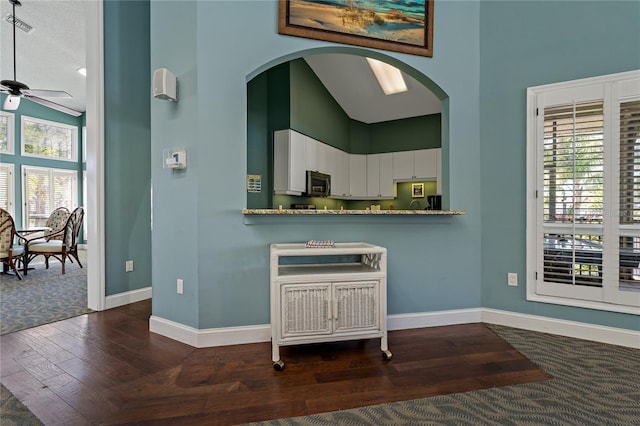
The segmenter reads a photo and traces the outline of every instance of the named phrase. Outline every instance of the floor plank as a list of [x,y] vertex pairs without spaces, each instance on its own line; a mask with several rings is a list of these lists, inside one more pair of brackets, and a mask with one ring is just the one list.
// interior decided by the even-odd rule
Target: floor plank
[[89,314],[40,327],[0,336],[0,376],[3,384],[31,409],[45,424],[99,424],[152,422],[156,424],[233,424],[290,417],[498,386],[544,380],[550,378],[485,326],[473,324],[395,331],[389,332],[389,345],[394,357],[389,361],[382,360],[379,339],[281,347],[281,355],[287,367],[280,373],[272,368],[270,343],[262,343],[197,349],[148,331],[148,320],[151,313],[150,300],[128,306]]

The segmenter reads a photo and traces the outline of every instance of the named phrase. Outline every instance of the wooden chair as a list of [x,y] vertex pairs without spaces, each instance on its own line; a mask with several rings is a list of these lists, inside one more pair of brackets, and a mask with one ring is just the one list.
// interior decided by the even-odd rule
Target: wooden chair
[[[77,207],[69,216],[63,229],[55,233],[48,236],[49,240],[35,240],[26,244],[25,246],[27,254],[27,264],[39,255],[43,255],[45,259],[46,270],[49,268],[49,257],[53,257],[59,260],[62,266],[62,274],[65,274],[65,264],[67,257],[72,264],[74,257],[81,268],[83,267],[79,259],[77,251],[78,238],[84,216],[84,212],[81,207]],[[60,235],[62,239],[57,239]]]
[[21,235],[26,238],[28,242],[35,243],[35,240],[42,240],[40,242],[45,242],[51,239],[62,239],[63,236],[61,232],[66,224],[68,218],[70,214],[69,210],[65,207],[58,207],[50,214],[45,224],[48,229],[44,231],[33,232],[26,234],[22,231]]
[[7,272],[10,267],[20,280],[22,279],[16,266],[16,261],[21,259],[24,263],[24,256],[25,250],[24,246],[20,244],[16,244],[16,238],[22,242],[23,238],[16,233],[15,223],[13,218],[8,211],[0,208],[0,260],[3,265],[3,272]]

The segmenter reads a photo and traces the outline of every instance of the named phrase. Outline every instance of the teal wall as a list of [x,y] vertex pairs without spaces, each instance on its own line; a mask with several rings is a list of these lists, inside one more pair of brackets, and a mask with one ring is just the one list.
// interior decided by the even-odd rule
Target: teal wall
[[[105,81],[104,102],[105,139],[104,144],[105,201],[105,284],[107,296],[151,286],[151,196],[150,119],[151,80],[149,50],[149,1],[104,1],[104,48],[105,62],[104,77]],[[125,260],[134,260],[134,271],[125,273]],[[158,157],[157,164],[162,164]]]
[[[164,1],[151,3],[151,69],[165,65],[179,77],[180,102],[151,102],[151,172],[153,188],[153,315],[200,329],[269,323],[269,243],[313,240],[368,241],[388,248],[388,313],[415,313],[482,306],[637,330],[637,316],[526,302],[524,284],[514,288],[506,287],[506,271],[525,273],[525,89],[529,86],[638,68],[640,45],[640,4],[636,2],[512,2],[488,1],[435,2],[434,57],[429,58],[343,46],[276,34],[277,3],[264,1]],[[239,213],[246,204],[247,144],[247,82],[272,66],[315,52],[366,54],[392,63],[431,87],[443,101],[442,132],[443,163],[449,166],[444,179],[445,206],[468,211],[465,216],[417,218],[379,217],[293,217],[248,218]],[[179,144],[187,149],[188,169],[178,173],[162,169],[162,150]],[[185,279],[185,294],[175,294],[175,278]],[[362,127],[351,125],[349,132],[363,135]],[[243,22],[243,31],[237,32],[237,23]],[[227,34],[235,34],[232,44]]]
[[[200,248],[206,237],[216,246],[224,242],[218,240],[219,227],[229,226],[228,221],[217,221],[230,206],[219,189],[231,184],[231,176],[223,176],[215,170],[235,169],[234,178],[236,190],[245,194],[246,167],[239,165],[246,163],[246,153],[242,151],[242,160],[229,158],[225,150],[233,153],[233,147],[246,146],[246,123],[235,123],[235,133],[222,132],[217,128],[205,132],[198,126],[207,121],[218,122],[228,108],[240,116],[246,116],[246,99],[230,97],[224,84],[219,86],[220,93],[201,93],[201,80],[214,81],[221,78],[217,67],[201,71],[198,63],[199,53],[198,30],[199,24],[198,1],[165,1],[151,2],[150,17],[150,46],[151,70],[165,66],[178,77],[178,103],[153,99],[151,103],[151,174],[153,191],[152,208],[153,229],[152,238],[153,263],[152,268],[153,295],[152,302],[153,314],[187,325],[199,326],[200,300],[199,272]],[[163,150],[174,147],[185,147],[187,155],[187,169],[174,171],[162,168]],[[210,40],[201,39],[200,49],[215,52],[215,45],[225,36]],[[184,295],[176,295],[176,278],[184,279]],[[209,278],[202,278],[202,287],[219,285]],[[207,24],[216,27],[225,14],[220,14]],[[215,155],[205,154],[207,147],[218,149]],[[217,308],[215,297],[208,302],[212,311]],[[217,260],[211,258],[204,261],[220,266]],[[220,65],[232,59],[218,57]],[[208,211],[199,212],[200,204],[206,205]],[[225,125],[234,125],[234,119]],[[209,218],[203,222],[201,216]]]
[[[482,208],[482,305],[492,308],[638,330],[640,326],[640,317],[636,316],[539,303],[527,302],[524,279],[526,272],[526,87],[626,71],[640,68],[640,2],[618,1],[513,1],[481,1],[480,6],[480,88]],[[507,272],[517,272],[521,278],[519,287],[506,287]]]
[[[166,66],[178,76],[180,97],[178,104],[153,100],[151,104],[151,171],[153,191],[153,315],[200,329],[269,323],[269,243],[329,238],[338,241],[367,241],[389,248],[388,304],[390,314],[480,307],[480,171],[479,160],[479,2],[436,2],[435,55],[430,58],[337,45],[314,40],[278,35],[276,29],[278,3],[274,1],[151,2],[151,68]],[[247,143],[247,82],[269,68],[307,54],[324,52],[364,54],[395,64],[435,90],[445,101],[450,128],[444,135],[443,154],[452,161],[446,176],[451,206],[468,212],[465,216],[412,218],[386,217],[298,218],[282,217],[264,221],[247,218],[240,213],[246,205]],[[181,174],[162,169],[161,150],[178,144],[187,148],[188,168]],[[176,278],[184,279],[184,295],[176,294]],[[243,31],[236,31],[241,21]]]
[[[83,166],[82,161],[82,127],[84,123],[84,115],[76,117],[52,109],[23,98],[18,109],[14,111],[7,111],[14,114],[14,155],[0,154],[0,162],[7,164],[14,164],[14,181],[15,211],[14,220],[18,229],[23,226],[23,221],[22,209],[23,201],[21,169],[23,165],[27,166],[48,167],[78,171],[77,179],[78,183],[77,194],[79,207],[83,204],[82,181]],[[78,160],[74,162],[31,157],[21,155],[21,119],[23,115],[70,125],[77,126],[78,130]],[[0,94],[0,104],[4,102],[6,94]]]

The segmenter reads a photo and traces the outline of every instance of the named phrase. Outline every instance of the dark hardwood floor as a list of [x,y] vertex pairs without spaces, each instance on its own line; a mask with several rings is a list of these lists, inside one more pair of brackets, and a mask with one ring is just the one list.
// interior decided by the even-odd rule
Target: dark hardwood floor
[[526,382],[545,380],[549,377],[484,325],[474,324],[395,331],[389,332],[389,348],[394,353],[390,362],[382,359],[378,340],[369,340],[285,347],[281,348],[281,355],[286,364],[285,370],[279,373],[272,368],[270,343],[264,343],[197,349],[147,331],[152,303],[145,301],[123,307],[90,314],[31,329],[0,336],[0,370],[2,383],[46,425],[118,424],[130,423],[226,425],[296,416]]

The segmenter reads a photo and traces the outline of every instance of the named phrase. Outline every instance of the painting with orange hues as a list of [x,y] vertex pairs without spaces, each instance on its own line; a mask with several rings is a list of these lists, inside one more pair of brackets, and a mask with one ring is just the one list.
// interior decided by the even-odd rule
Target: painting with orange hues
[[279,33],[289,35],[406,53],[431,57],[433,52],[433,0],[279,0]]

